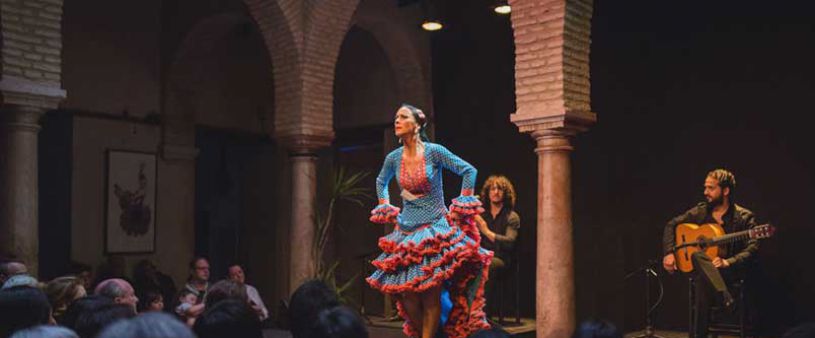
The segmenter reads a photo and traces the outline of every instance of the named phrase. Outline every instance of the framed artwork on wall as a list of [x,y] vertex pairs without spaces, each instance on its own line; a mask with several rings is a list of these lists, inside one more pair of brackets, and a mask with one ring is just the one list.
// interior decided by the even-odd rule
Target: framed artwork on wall
[[155,251],[157,192],[157,159],[156,154],[121,150],[108,150],[106,158],[106,196],[105,229],[106,253],[150,253]]

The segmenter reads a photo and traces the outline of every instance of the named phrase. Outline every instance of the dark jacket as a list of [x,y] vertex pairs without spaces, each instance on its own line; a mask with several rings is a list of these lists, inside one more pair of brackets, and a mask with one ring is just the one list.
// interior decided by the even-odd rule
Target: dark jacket
[[[711,223],[717,223],[712,215],[712,208],[707,202],[702,202],[684,213],[674,218],[667,223],[664,228],[663,239],[663,253],[666,255],[674,251],[675,243],[675,229],[677,225],[684,223],[691,223],[699,225]],[[736,204],[732,203],[725,214],[722,217],[723,222],[722,226],[726,234],[750,229],[756,227],[755,217],[751,211]],[[732,243],[720,245],[720,249],[719,256],[726,259],[730,265],[734,265],[741,264],[749,260],[754,256],[758,249],[758,240],[754,239],[750,239],[746,241],[737,241]]]
[[508,264],[513,255],[512,255],[520,226],[520,218],[516,212],[503,208],[493,220],[492,213],[488,210],[481,214],[481,216],[487,224],[488,228],[496,234],[494,242],[483,236],[481,240],[481,246],[486,249],[494,251],[495,256],[503,260]]

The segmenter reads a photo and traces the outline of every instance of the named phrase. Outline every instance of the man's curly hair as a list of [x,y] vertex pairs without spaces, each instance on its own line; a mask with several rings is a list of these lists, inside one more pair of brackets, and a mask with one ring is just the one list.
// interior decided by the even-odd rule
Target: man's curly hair
[[500,175],[491,175],[486,180],[482,187],[480,198],[485,206],[489,204],[489,191],[491,187],[495,185],[503,191],[504,197],[504,206],[510,210],[514,208],[516,200],[516,194],[513,186],[507,177]]

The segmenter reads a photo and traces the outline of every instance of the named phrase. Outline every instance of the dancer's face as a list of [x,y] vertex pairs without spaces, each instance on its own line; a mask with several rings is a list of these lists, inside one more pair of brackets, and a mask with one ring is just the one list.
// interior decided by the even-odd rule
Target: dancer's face
[[395,116],[394,125],[394,131],[396,136],[400,138],[404,138],[413,136],[418,130],[416,121],[411,112],[406,108],[400,108],[397,112]]

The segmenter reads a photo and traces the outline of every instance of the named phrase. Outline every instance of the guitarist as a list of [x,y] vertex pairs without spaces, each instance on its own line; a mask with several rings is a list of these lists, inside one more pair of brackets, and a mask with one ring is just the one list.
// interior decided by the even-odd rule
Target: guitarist
[[[704,184],[705,201],[669,221],[664,228],[663,243],[664,254],[663,263],[664,269],[671,273],[677,270],[675,252],[675,229],[677,225],[684,223],[704,224],[713,223],[719,224],[727,234],[756,227],[755,217],[751,211],[734,203],[735,176],[725,169],[716,169],[707,174]],[[696,316],[693,321],[695,327],[691,328],[697,338],[707,338],[711,302],[718,301],[726,307],[731,305],[733,300],[728,290],[727,285],[741,278],[746,266],[758,249],[758,240],[752,239],[745,242],[736,242],[720,246],[720,257],[711,260],[702,250],[693,254],[692,259],[695,276],[694,280]]]

